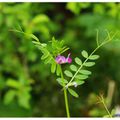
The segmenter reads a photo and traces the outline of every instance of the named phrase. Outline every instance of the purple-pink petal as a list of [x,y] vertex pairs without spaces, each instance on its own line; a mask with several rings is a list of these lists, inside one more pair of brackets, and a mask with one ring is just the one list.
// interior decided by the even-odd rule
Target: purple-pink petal
[[58,64],[71,63],[72,61],[71,57],[70,59],[70,55],[69,53],[67,58],[63,57],[65,56],[58,55],[55,59]]

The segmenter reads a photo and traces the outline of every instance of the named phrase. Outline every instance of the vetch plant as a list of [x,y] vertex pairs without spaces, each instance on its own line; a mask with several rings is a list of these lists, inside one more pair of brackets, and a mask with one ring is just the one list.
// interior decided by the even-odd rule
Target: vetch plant
[[[67,57],[63,56],[63,53],[67,51],[69,49],[68,47],[64,45],[64,41],[63,40],[59,41],[57,40],[53,37],[51,41],[47,43],[41,43],[39,39],[34,35],[32,34],[28,34],[22,31],[17,30],[13,30],[20,33],[22,33],[30,37],[34,40],[32,41],[34,44],[43,54],[41,58],[45,64],[50,64],[51,68],[51,72],[56,74],[57,75],[57,79],[56,79],[58,83],[61,86],[64,93],[64,97],[65,105],[66,109],[67,117],[70,117],[70,114],[68,100],[68,93],[77,98],[78,97],[79,97],[78,93],[73,89],[85,83],[85,80],[88,79],[92,72],[87,69],[95,65],[95,62],[100,56],[96,54],[96,51],[104,45],[108,43],[113,40],[113,39],[118,32],[113,33],[107,31],[107,36],[103,42],[101,43],[99,42],[98,35],[98,29],[97,31],[96,40],[97,46],[90,55],[86,50],[82,50],[81,54],[84,59],[84,61],[81,60],[79,56],[76,57],[72,60],[70,55],[72,55],[70,52]],[[67,70],[63,70],[62,66],[65,64],[69,64],[70,66]],[[72,63],[72,61],[75,61],[75,64]]]

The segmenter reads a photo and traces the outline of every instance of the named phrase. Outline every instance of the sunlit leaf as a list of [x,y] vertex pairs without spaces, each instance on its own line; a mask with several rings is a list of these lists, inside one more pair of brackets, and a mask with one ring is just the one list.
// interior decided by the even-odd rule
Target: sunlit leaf
[[18,81],[12,79],[8,79],[6,83],[7,86],[15,88],[19,88],[20,87],[20,83],[19,85]]

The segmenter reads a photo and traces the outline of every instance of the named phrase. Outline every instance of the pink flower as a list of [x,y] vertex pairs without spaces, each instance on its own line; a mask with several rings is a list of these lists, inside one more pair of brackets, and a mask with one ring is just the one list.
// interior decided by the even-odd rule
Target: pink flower
[[72,61],[72,59],[70,57],[70,52],[67,57],[66,59],[64,56],[58,55],[55,59],[58,64],[71,63]]

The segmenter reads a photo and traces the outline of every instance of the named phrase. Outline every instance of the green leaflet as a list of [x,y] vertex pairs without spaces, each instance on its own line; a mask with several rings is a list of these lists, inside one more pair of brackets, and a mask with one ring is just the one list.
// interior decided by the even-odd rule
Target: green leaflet
[[77,77],[74,78],[82,80],[89,78],[88,77],[87,75],[79,75],[81,74],[75,76]]
[[43,60],[47,58],[48,56],[49,58],[49,53],[47,53],[49,52],[45,53],[42,55],[41,60]]
[[66,70],[65,69],[64,73],[66,76],[70,77],[74,76],[73,75],[70,71]]
[[87,51],[83,50],[81,53],[84,58],[88,58],[88,54]]
[[76,56],[75,61],[78,65],[82,65],[82,61],[77,57]]
[[8,79],[6,83],[7,86],[18,89],[20,86],[21,85],[17,83],[19,82],[13,79]]
[[88,58],[91,60],[95,60],[99,58],[101,56],[97,55],[93,55]]
[[65,79],[63,81],[62,78],[58,78],[56,79],[58,83],[62,86],[63,86],[69,82]]
[[68,89],[69,93],[73,96],[77,98],[80,96],[73,90],[74,89],[68,88]]
[[30,37],[39,42],[39,40],[35,35],[31,34],[30,33]]
[[76,72],[77,71],[77,67],[74,65],[70,65],[70,68],[71,70]]
[[51,68],[51,72],[54,73],[55,73],[56,69],[56,63],[54,62],[52,62]]
[[78,72],[85,75],[89,75],[93,73],[92,72],[87,70],[81,70]]
[[22,93],[17,94],[18,100],[19,105],[27,109],[31,108],[30,107],[30,102],[29,104],[30,100],[31,96],[30,95],[27,91]]
[[81,85],[85,83],[84,81],[76,80],[74,81],[78,84],[76,85]]
[[50,56],[46,58],[44,62],[45,64],[52,63],[53,58],[51,57],[53,56]]
[[86,62],[84,65],[84,66],[89,67],[96,65],[95,64],[95,62]]
[[59,64],[55,64],[57,65],[57,69],[56,72],[57,76],[59,76],[61,72],[61,68]]
[[6,104],[6,105],[10,103],[10,101],[11,103],[14,98],[16,94],[16,91],[14,90],[10,90],[5,94],[4,99],[4,104]]

